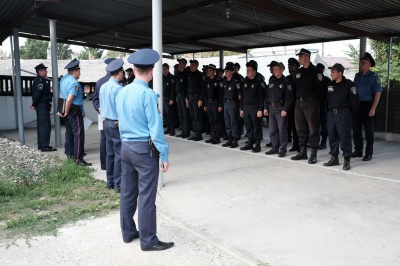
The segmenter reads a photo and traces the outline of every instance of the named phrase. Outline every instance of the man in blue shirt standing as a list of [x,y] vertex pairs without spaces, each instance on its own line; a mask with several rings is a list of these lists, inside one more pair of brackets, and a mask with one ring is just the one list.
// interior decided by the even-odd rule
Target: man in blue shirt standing
[[[360,62],[359,66],[360,72],[356,74],[354,82],[358,91],[360,102],[358,112],[355,113],[353,120],[353,138],[355,147],[355,151],[351,155],[352,158],[361,156],[363,161],[369,161],[372,159],[374,138],[374,123],[375,111],[379,101],[382,90],[380,78],[376,73],[370,70],[370,68],[375,66],[375,61],[371,55],[367,52],[360,58]],[[362,126],[364,126],[366,141],[365,157],[363,157],[363,147]]]
[[[121,183],[121,202],[120,219],[123,241],[128,243],[139,237],[142,251],[164,250],[174,246],[173,242],[166,243],[159,240],[156,234],[156,207],[155,203],[160,165],[158,160],[161,159],[161,172],[167,172],[169,165],[168,161],[169,147],[165,139],[162,121],[158,104],[158,97],[154,91],[149,88],[148,83],[152,79],[154,65],[160,58],[159,54],[151,49],[142,49],[129,56],[128,62],[134,65],[135,80],[130,84],[122,88],[118,94],[116,102],[120,133],[122,142],[121,153],[121,164],[122,168]],[[133,217],[138,207],[138,230]]]
[[123,78],[124,72],[123,65],[124,63],[122,59],[115,59],[106,67],[106,71],[110,74],[110,79],[100,87],[100,95],[99,95],[101,110],[101,115],[105,118],[104,127],[103,129],[106,137],[106,161],[107,183],[107,188],[112,189],[114,188],[117,192],[120,192],[121,168],[121,143],[119,130],[118,117],[116,109],[116,98],[122,87],[118,82]]
[[64,114],[59,114],[64,120],[66,128],[65,139],[65,154],[69,157],[73,157],[77,164],[84,166],[91,166],[93,163],[88,163],[83,159],[84,155],[84,144],[85,136],[83,119],[85,116],[83,105],[83,89],[81,85],[78,81],[80,74],[79,60],[74,59],[64,68],[68,70],[68,76],[62,79],[60,86],[60,96],[66,101]]

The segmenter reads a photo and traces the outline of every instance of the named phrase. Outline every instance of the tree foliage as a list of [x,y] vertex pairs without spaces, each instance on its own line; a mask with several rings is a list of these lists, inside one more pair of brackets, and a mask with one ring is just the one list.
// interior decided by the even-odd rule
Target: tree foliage
[[351,62],[354,66],[358,66],[359,64],[359,46],[357,47],[350,43],[347,45],[349,49],[348,51],[343,51],[345,55],[346,55],[350,58]]
[[47,57],[48,41],[37,40],[33,39],[27,39],[24,45],[20,47],[20,55],[21,59],[46,59]]
[[88,47],[84,47],[82,51],[80,51],[79,56],[78,54],[79,59],[84,60],[88,60],[92,55],[94,58],[95,59],[99,59],[101,58],[104,51],[103,49]]
[[61,43],[57,43],[58,55],[59,56],[57,56],[59,60],[67,59],[71,59],[70,58],[73,52],[71,48],[70,50],[70,46],[69,44]]
[[[379,41],[373,40],[369,40],[370,44],[373,55],[376,62],[376,66],[373,70],[381,77],[382,86],[387,86],[388,70],[388,44]],[[400,82],[400,37],[394,37],[392,40],[392,47],[391,68],[391,72],[390,77],[391,87],[398,86]]]
[[126,54],[125,52],[115,51],[108,50],[106,54],[106,58],[120,58],[122,56],[123,58]]

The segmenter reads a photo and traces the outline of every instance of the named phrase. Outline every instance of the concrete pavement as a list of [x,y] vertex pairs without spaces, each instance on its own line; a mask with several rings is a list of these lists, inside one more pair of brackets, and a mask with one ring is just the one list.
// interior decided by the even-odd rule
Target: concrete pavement
[[[264,129],[263,151],[257,154],[198,142],[166,137],[171,146],[170,169],[164,176],[165,187],[158,192],[157,203],[159,236],[161,240],[175,242],[176,246],[168,251],[148,253],[141,252],[137,240],[128,245],[123,243],[120,234],[118,212],[111,213],[105,217],[83,221],[62,229],[57,237],[34,237],[29,248],[23,239],[6,249],[4,245],[0,249],[0,265],[217,265],[344,265],[400,265],[400,171],[399,158],[400,143],[376,140],[373,160],[365,163],[359,158],[351,160],[352,170],[342,171],[342,165],[330,168],[321,165],[330,158],[327,150],[319,151],[317,165],[308,165],[306,161],[290,161],[291,152],[284,158],[265,155],[268,132]],[[85,160],[94,163],[95,177],[105,181],[105,172],[100,170],[98,147],[99,134],[94,123],[86,133]],[[35,129],[27,129],[26,144],[35,148],[36,136]],[[17,130],[0,133],[14,139],[19,139]],[[59,148],[58,152],[62,154],[64,150]]]

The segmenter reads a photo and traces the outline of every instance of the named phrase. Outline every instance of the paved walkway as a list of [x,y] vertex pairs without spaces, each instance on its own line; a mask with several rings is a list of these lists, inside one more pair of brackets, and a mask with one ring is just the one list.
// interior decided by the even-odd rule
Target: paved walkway
[[[165,252],[141,253],[138,241],[126,245],[121,241],[118,211],[101,218],[81,221],[77,224],[61,229],[57,237],[35,237],[28,246],[23,239],[8,248],[0,244],[0,265],[258,265],[336,265],[400,265],[400,168],[399,159],[400,143],[376,140],[373,161],[363,162],[360,157],[351,161],[352,170],[345,172],[341,166],[325,168],[321,164],[329,159],[328,150],[319,151],[317,165],[308,165],[306,161],[295,162],[290,160],[291,152],[284,158],[265,155],[266,147],[258,154],[197,142],[166,137],[171,146],[170,169],[164,176],[165,187],[160,190],[157,198],[158,234],[161,240],[174,241],[177,246]],[[98,147],[99,135],[95,124],[86,133],[86,160],[94,164],[96,178],[105,180],[105,172],[100,170]],[[29,128],[26,133],[26,144],[35,148],[36,131]],[[18,131],[0,132],[11,138],[18,139]],[[264,143],[269,139],[266,128]]]

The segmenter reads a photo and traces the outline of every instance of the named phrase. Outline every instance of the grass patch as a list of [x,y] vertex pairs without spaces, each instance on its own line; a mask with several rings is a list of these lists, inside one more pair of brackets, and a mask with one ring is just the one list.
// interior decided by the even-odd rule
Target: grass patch
[[40,178],[33,178],[35,174],[26,170],[17,174],[23,174],[22,182],[16,182],[14,178],[0,178],[0,239],[10,241],[20,238],[27,238],[38,235],[49,234],[56,235],[57,229],[69,223],[72,223],[84,218],[101,216],[108,213],[111,210],[119,209],[119,195],[112,190],[107,190],[104,181],[94,179],[92,175],[94,170],[91,168],[79,166],[71,160],[65,160],[54,166],[46,166],[41,172]]

